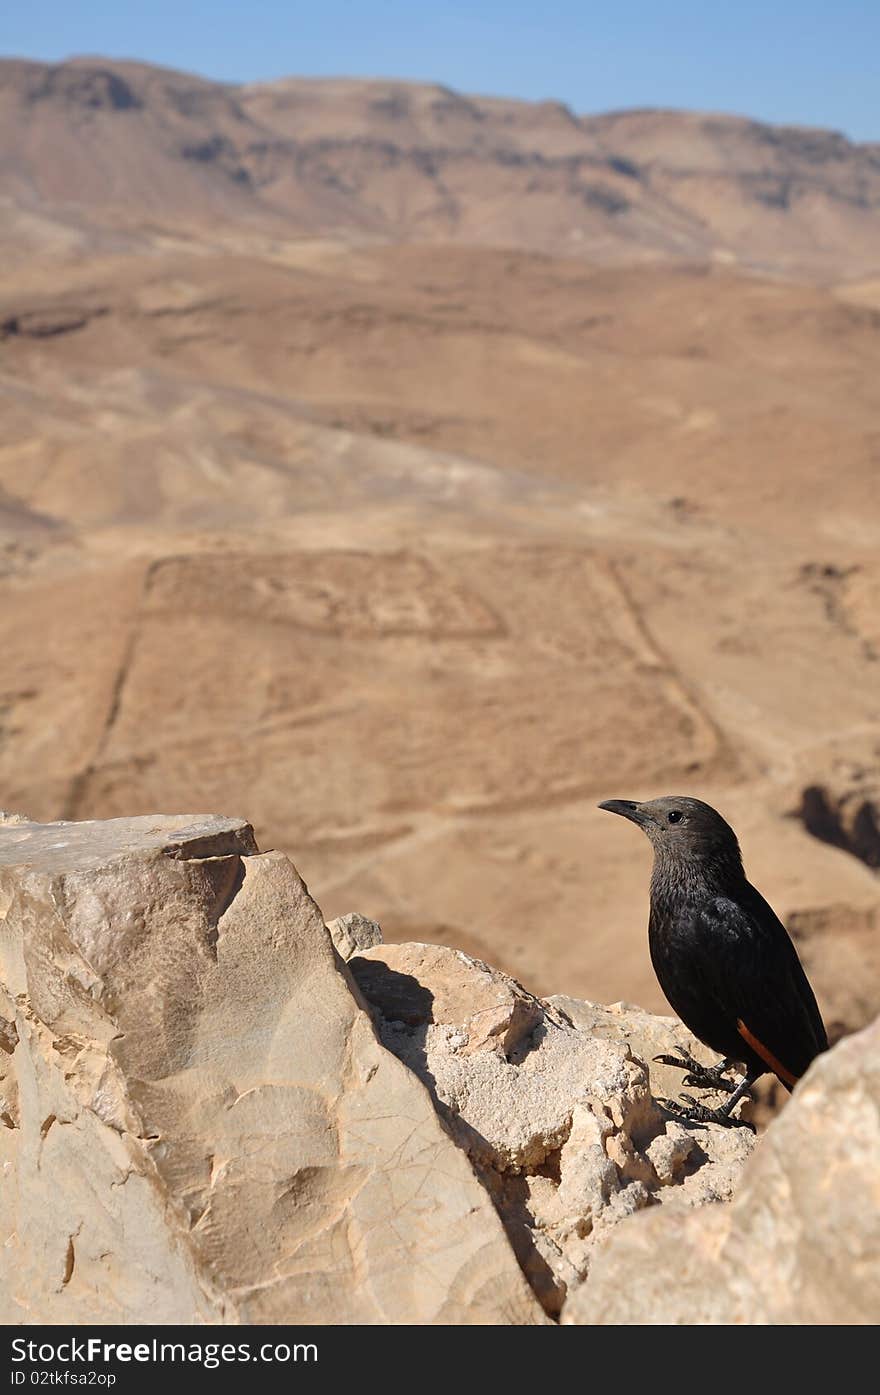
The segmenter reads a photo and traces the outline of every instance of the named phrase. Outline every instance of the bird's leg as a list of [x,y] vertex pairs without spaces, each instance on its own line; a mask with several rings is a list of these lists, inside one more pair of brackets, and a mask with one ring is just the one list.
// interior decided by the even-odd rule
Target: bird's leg
[[748,1127],[754,1131],[753,1126],[745,1120],[733,1116],[732,1112],[739,1100],[748,1095],[754,1082],[762,1072],[749,1071],[733,1092],[724,1105],[716,1109],[710,1109],[694,1100],[690,1095],[682,1094],[681,1099],[684,1104],[662,1098],[657,1099],[658,1104],[680,1120],[698,1123],[712,1123],[728,1127]]
[[718,1112],[733,1122],[741,1122],[732,1120],[732,1111],[741,1098],[749,1096],[753,1085],[763,1071],[749,1071]]
[[678,1068],[687,1072],[682,1080],[684,1084],[704,1089],[710,1089],[730,1093],[737,1088],[734,1083],[725,1078],[725,1073],[734,1063],[733,1058],[725,1058],[714,1066],[710,1067],[704,1065],[682,1048],[678,1055],[661,1055],[654,1057],[654,1061]]
[[704,1089],[711,1089],[726,1093],[734,1093],[737,1087],[734,1082],[726,1078],[726,1073],[734,1064],[733,1058],[724,1058],[714,1066],[710,1067],[699,1066],[696,1071],[691,1071],[683,1077],[683,1084]]

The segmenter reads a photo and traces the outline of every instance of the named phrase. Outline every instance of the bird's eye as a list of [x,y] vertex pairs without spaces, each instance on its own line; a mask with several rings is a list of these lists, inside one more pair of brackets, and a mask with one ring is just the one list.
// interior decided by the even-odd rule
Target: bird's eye
[[681,822],[683,817],[681,811],[673,810],[668,813],[667,817],[669,824],[677,824]]

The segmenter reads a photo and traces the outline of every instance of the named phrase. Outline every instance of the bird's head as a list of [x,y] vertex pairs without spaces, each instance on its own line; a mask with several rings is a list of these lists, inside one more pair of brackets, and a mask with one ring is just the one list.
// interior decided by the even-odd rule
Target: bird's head
[[686,796],[664,796],[650,801],[611,800],[600,803],[599,808],[622,816],[637,824],[649,838],[658,857],[680,860],[697,858],[741,860],[735,832],[718,812],[703,801]]

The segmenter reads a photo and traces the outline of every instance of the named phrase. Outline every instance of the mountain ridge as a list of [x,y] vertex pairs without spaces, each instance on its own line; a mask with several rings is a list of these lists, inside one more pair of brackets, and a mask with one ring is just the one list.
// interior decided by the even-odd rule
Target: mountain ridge
[[466,95],[441,85],[379,79],[285,78],[266,83],[225,83],[136,62],[80,58],[57,64],[0,59],[0,191],[16,208],[101,221],[106,210],[122,211],[129,226],[152,219],[261,227],[271,236],[464,243],[564,255],[606,264],[685,260],[730,262],[767,274],[819,280],[866,276],[880,268],[880,146],[820,128],[762,123],[743,116],[639,108],[580,116],[563,104]]

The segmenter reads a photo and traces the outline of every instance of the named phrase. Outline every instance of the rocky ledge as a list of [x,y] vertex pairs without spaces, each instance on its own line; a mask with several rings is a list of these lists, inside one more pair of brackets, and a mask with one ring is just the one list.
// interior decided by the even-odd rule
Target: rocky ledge
[[380,928],[359,914],[326,924],[291,862],[278,852],[258,853],[250,825],[234,818],[158,816],[42,826],[7,816],[0,833],[0,1322],[43,1322],[581,1323],[874,1321],[880,1300],[880,1234],[876,1201],[880,1087],[880,1028],[851,1037],[815,1065],[759,1143],[748,1130],[682,1125],[655,1103],[678,1089],[679,1075],[652,1059],[681,1045],[708,1059],[678,1023],[623,1004],[604,1007],[560,997],[539,1001],[510,978],[447,946],[382,944]]

